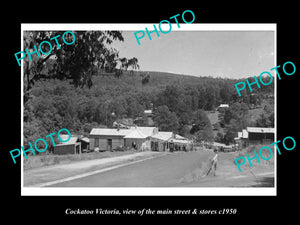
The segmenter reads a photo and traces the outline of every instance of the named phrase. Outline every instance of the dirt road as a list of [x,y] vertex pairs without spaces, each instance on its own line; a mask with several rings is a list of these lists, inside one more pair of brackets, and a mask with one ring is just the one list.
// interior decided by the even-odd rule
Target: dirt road
[[255,168],[246,169],[242,172],[239,172],[233,162],[233,153],[224,153],[219,155],[219,162],[216,176],[211,176],[205,177],[203,176],[207,170],[207,161],[215,155],[210,151],[199,151],[195,152],[180,152],[167,154],[159,157],[119,167],[118,168],[65,182],[58,183],[50,186],[61,187],[258,187],[262,186],[267,187],[274,187],[274,168],[262,167],[258,166]]

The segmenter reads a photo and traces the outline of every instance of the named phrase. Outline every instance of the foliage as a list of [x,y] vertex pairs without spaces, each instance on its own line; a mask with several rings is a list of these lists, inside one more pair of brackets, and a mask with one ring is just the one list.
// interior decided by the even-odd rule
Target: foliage
[[[100,70],[111,73],[114,72],[116,76],[120,76],[123,70],[127,70],[128,67],[135,69],[139,68],[138,61],[135,57],[131,59],[119,58],[118,51],[109,45],[114,41],[123,41],[124,39],[120,31],[73,31],[76,38],[74,43],[70,45],[65,44],[61,39],[64,33],[63,31],[24,31],[24,49],[28,49],[29,52],[33,52],[35,47],[39,46],[43,41],[50,41],[50,38],[57,37],[56,42],[52,40],[52,52],[49,45],[42,45],[43,52],[47,52],[51,51],[47,56],[43,55],[39,58],[37,54],[32,54],[32,61],[26,56],[24,60],[24,101],[26,102],[30,97],[30,91],[35,83],[42,79],[58,79],[62,80],[67,79],[76,87],[92,87],[92,76]],[[71,34],[67,33],[64,37],[69,43],[72,42],[73,38]],[[121,64],[120,68],[116,68],[118,64]]]
[[179,124],[178,119],[175,113],[170,111],[168,107],[165,105],[161,106],[160,106],[155,110],[153,119],[156,126],[162,131],[177,131],[179,127]]
[[200,109],[195,112],[195,117],[192,129],[190,131],[191,134],[194,134],[196,142],[202,142],[204,141],[207,142],[212,142],[214,137],[211,123],[207,115],[204,111]]
[[[149,72],[150,79],[146,86],[142,84],[139,75],[125,71],[120,78],[102,73],[98,73],[91,78],[93,83],[93,87],[77,87],[71,84],[67,80],[51,79],[37,81],[31,90],[31,98],[24,105],[24,142],[31,141],[57,131],[64,127],[74,133],[87,135],[92,127],[111,127],[114,120],[125,118],[142,118],[142,125],[146,120],[143,110],[152,109],[154,113],[153,118],[154,122],[161,130],[177,132],[181,135],[199,140],[210,141],[213,136],[212,127],[205,111],[215,110],[216,105],[228,103],[230,107],[219,113],[220,126],[224,128],[223,136],[220,135],[219,139],[230,143],[238,131],[250,124],[248,117],[251,103],[248,103],[241,98],[234,98],[237,94],[234,88],[236,80],[217,78],[183,76],[166,73]],[[267,119],[267,126],[274,124],[274,111],[272,102],[268,106],[265,102],[267,92],[260,91],[262,88],[257,91],[257,95],[264,101],[263,111]],[[251,125],[265,125],[258,120]]]

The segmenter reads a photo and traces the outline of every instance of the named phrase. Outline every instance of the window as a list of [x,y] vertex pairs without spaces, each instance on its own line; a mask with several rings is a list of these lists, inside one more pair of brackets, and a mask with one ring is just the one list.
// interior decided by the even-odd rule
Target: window
[[99,138],[95,138],[94,147],[99,147]]

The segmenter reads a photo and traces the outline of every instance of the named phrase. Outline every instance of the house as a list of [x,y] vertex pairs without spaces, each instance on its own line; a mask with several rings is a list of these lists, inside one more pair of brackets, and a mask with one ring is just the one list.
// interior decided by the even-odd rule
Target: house
[[188,151],[192,149],[192,141],[191,141],[186,138],[172,132],[160,132],[160,131],[156,134],[151,136],[150,141],[151,139],[151,150],[154,151],[170,151],[170,152],[183,150],[184,151]]
[[275,129],[274,128],[256,127],[246,127],[248,128],[242,130],[242,132],[238,132],[238,137],[234,138],[235,143],[237,144],[239,149],[245,148],[250,145],[259,144],[269,144],[273,142],[274,142],[275,133]]
[[140,149],[143,143],[148,140],[149,142],[149,137],[154,134],[158,132],[158,128],[154,127],[143,127],[133,126],[128,129],[94,128],[91,131],[89,136],[90,140],[90,150],[96,150],[97,148],[102,151],[111,150],[122,146],[131,147],[135,146],[135,148]]
[[256,127],[247,127],[248,136],[249,144],[269,144],[273,142],[274,142],[275,136],[275,130],[274,128]]
[[144,114],[147,116],[152,116],[152,110],[150,109],[146,110],[144,110]]
[[89,138],[87,137],[80,137],[79,140],[81,144],[81,150],[82,152],[86,152],[89,151]]
[[159,132],[155,135],[151,136],[151,150],[154,151],[171,151],[169,152],[178,151],[188,151],[192,150],[193,146],[191,141],[186,138],[172,132]]
[[172,132],[164,132],[158,131],[158,127],[141,127],[135,126],[128,129],[93,128],[90,133],[89,138],[89,145],[91,150],[101,150],[99,151],[113,150],[119,147],[124,147],[133,148],[144,151],[148,150],[157,151],[171,151],[190,150],[193,148],[192,141]]
[[171,152],[176,151],[191,151],[193,148],[193,144],[191,140],[188,140],[188,139],[177,134],[175,134],[168,140],[169,144],[169,148]]
[[151,136],[150,141],[151,139],[151,150],[154,151],[169,151],[169,144],[168,140],[172,138],[173,134],[173,132],[159,132]]
[[140,149],[144,142],[148,141],[146,139],[150,136],[148,136],[138,129],[136,127],[135,129],[131,129],[129,133],[128,134],[124,136],[124,146],[136,148],[134,149]]
[[90,133],[89,137],[90,141],[90,149],[93,150],[98,150],[102,151],[111,150],[119,146],[124,146],[124,136],[129,133],[129,129],[120,129],[100,128],[93,128]]
[[[60,155],[69,154],[81,154],[81,144],[78,137],[72,136],[68,142],[61,142],[54,147],[53,153],[56,154]],[[69,136],[67,135],[60,135],[61,139],[63,140],[67,140]]]

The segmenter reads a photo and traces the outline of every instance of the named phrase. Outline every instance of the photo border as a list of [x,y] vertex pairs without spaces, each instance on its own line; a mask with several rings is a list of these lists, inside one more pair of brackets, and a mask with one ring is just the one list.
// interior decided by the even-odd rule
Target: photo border
[[[166,187],[162,188],[152,187],[132,187],[128,188],[102,187],[93,188],[89,187],[82,188],[72,187],[57,188],[51,187],[24,187],[23,178],[23,154],[21,154],[21,196],[277,196],[277,152],[274,147],[274,170],[274,187],[257,187],[253,188],[247,187],[204,187]],[[45,30],[49,31],[54,30],[74,30],[78,31],[83,30],[110,30],[133,31],[132,38],[135,38],[133,33],[139,30],[143,30],[147,27],[153,27],[153,24],[149,23],[128,23],[124,24],[114,23],[97,24],[85,23],[70,23],[66,24],[62,23],[21,23],[21,49],[24,49],[23,40],[23,32],[27,30]],[[180,29],[176,26],[172,26],[172,31],[257,31],[274,31],[274,67],[277,66],[277,23],[265,23],[261,24],[247,23],[208,24],[208,23],[201,24],[197,23],[192,24],[180,24]],[[21,66],[21,142],[23,145],[23,112],[24,108],[23,99],[23,93],[24,89],[23,84],[23,60]],[[274,77],[276,77],[274,84],[275,91],[274,100],[275,124],[275,141],[277,141],[277,77],[275,73]],[[266,68],[267,70],[271,68]]]

